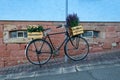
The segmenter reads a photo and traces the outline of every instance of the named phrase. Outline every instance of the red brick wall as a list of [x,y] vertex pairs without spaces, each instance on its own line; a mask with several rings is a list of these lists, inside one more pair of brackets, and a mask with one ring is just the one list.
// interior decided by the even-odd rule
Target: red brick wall
[[[19,44],[15,43],[4,43],[3,38],[3,33],[5,24],[6,25],[15,25],[18,27],[15,29],[19,30],[19,29],[21,30],[22,28],[27,26],[28,25],[38,25],[38,24],[42,25],[46,28],[50,28],[49,27],[52,29],[51,34],[52,32],[56,32],[65,31],[62,29],[58,29],[57,31],[55,24],[56,26],[56,23],[50,22],[39,22],[35,21],[37,22],[31,21],[32,22],[28,21],[26,22],[24,21],[0,21],[0,62],[1,60],[0,65],[0,67],[4,67],[17,65],[19,64],[28,63],[28,61],[25,56],[25,48],[27,44],[28,43],[17,43]],[[59,40],[65,36],[61,35],[56,36],[58,37],[54,36],[51,36],[51,39],[55,41],[52,42],[56,45],[54,46],[58,46],[55,44],[59,42],[62,40]],[[62,49],[61,52],[63,53]],[[59,36],[60,39],[58,39]]]
[[[4,67],[16,65],[26,63],[28,63],[27,59],[26,59],[24,51],[25,51],[25,47],[27,43],[18,43],[20,44],[14,43],[4,43],[3,38],[4,37],[3,33],[4,29],[4,25],[8,24],[17,25],[17,28],[20,29],[25,26],[28,25],[37,24],[44,25],[45,28],[49,27],[53,29],[52,30],[51,33],[56,32],[60,32],[65,30],[63,29],[56,29],[56,26],[64,22],[51,22],[53,21],[49,22],[45,21],[46,22],[38,21],[0,21],[0,67]],[[118,48],[119,50],[120,46],[120,23],[109,23],[105,22],[107,23],[102,22],[104,23],[97,22],[99,23],[95,22],[82,22],[81,24],[85,27],[86,31],[87,29],[92,30],[98,30],[102,32],[100,33],[104,33],[104,37],[94,38],[94,39],[93,43],[90,43],[90,52],[94,52],[106,50],[116,48]],[[56,36],[51,36],[52,39],[55,46],[58,46],[58,42],[60,43],[64,37],[63,35],[58,35]],[[62,56],[64,52],[63,49],[63,47],[61,51],[60,52]],[[118,45],[116,46],[112,46],[113,43],[115,43]],[[94,27],[95,25],[95,29]],[[102,27],[104,28],[101,28]]]

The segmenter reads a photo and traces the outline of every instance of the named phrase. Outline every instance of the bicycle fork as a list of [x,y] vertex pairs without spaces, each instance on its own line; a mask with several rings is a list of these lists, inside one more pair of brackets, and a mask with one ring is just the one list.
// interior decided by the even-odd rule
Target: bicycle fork
[[75,49],[78,49],[80,39],[78,37],[74,37],[73,40],[75,40],[75,45],[74,43],[71,39],[70,37],[70,41],[72,45]]

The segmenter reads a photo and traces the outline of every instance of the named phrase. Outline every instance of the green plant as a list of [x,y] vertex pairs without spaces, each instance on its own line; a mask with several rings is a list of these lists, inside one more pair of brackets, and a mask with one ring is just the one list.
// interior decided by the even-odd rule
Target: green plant
[[79,25],[79,19],[77,15],[78,14],[69,14],[66,19],[67,27],[74,27]]
[[35,27],[37,26],[28,26],[27,29],[28,32],[41,32],[45,29],[42,28],[44,27],[40,25],[39,26]]

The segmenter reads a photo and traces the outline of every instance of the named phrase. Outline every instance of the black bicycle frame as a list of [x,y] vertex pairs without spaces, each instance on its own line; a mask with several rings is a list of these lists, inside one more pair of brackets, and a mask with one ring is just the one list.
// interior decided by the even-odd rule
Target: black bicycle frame
[[57,49],[57,51],[61,49],[61,48],[68,38],[70,38],[70,36],[68,32],[66,30],[65,32],[61,32],[48,34],[47,33],[46,37],[42,38],[45,40],[48,38],[50,44],[53,50],[56,50],[54,45],[53,44],[53,43],[50,37],[51,35],[64,34],[66,35],[66,38],[63,40],[62,45],[61,43]]

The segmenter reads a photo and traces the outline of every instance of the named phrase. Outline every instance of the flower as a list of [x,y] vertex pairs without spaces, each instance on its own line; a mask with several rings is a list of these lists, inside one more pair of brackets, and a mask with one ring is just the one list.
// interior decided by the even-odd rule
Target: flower
[[78,14],[69,14],[66,19],[67,27],[72,27],[80,25],[79,24],[79,19],[77,15]]
[[27,31],[30,32],[43,32],[44,28],[43,30],[43,26],[39,25],[40,26],[33,26],[29,25],[27,28]]

